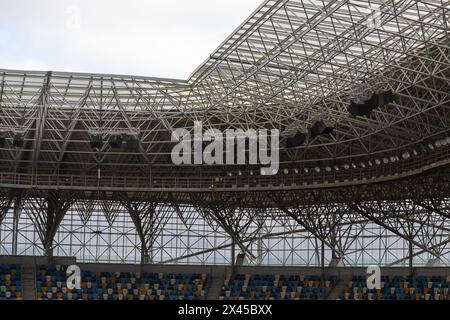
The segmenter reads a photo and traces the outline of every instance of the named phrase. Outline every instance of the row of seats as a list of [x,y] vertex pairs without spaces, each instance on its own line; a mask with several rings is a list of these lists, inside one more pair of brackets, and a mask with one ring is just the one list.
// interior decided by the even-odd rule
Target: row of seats
[[450,282],[450,276],[445,277],[441,276],[381,276],[380,289],[368,289],[367,284],[366,276],[354,276],[340,295],[339,299],[346,300],[443,300],[447,299]]
[[[137,274],[129,272],[96,272],[82,271],[81,289],[71,290],[67,288],[67,277],[66,272],[67,266],[43,265],[36,267],[36,299],[41,300],[174,300],[204,300],[210,286],[211,278],[209,274],[171,273],[151,273]],[[326,299],[339,282],[338,276],[259,274],[235,274],[226,276],[221,287],[219,299],[224,300],[314,300]],[[353,276],[339,295],[339,299],[344,300],[445,300],[449,296],[450,276],[381,276],[381,289],[367,289],[366,276]],[[21,265],[0,265],[0,300],[21,300],[22,296]]]
[[204,300],[210,284],[210,274],[202,274],[146,273],[142,275],[126,272],[98,272],[94,273],[87,271],[82,271],[81,280],[81,288],[71,290],[67,288],[66,266],[43,266],[38,267],[36,278],[36,296],[38,300],[153,300]]
[[259,300],[263,299],[272,300],[314,300],[325,299],[333,288],[337,285],[338,278],[335,276],[299,275],[283,275],[235,274],[226,277],[220,293],[219,299],[224,300]]
[[22,290],[21,273],[21,269],[20,265],[12,264],[7,264],[3,265],[0,265],[0,300],[22,300]]

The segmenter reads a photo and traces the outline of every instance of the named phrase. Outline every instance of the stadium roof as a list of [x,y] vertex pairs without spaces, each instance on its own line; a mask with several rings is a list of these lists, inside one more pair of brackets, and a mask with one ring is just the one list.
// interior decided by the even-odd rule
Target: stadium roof
[[[1,167],[4,172],[14,170],[24,173],[68,173],[75,168],[78,173],[95,175],[98,167],[135,174],[145,172],[149,166],[170,166],[171,130],[178,127],[191,128],[195,120],[203,121],[204,128],[277,128],[285,135],[306,130],[318,119],[326,119],[336,128],[331,135],[308,138],[304,146],[281,151],[281,163],[289,169],[300,166],[325,168],[336,165],[366,164],[392,157],[401,158],[402,153],[429,153],[428,143],[446,142],[449,132],[449,32],[450,1],[374,1],[369,8],[366,1],[270,1],[263,3],[186,81],[119,75],[0,70],[1,127],[7,131],[12,128],[26,132],[24,149],[16,150],[10,140],[1,152]],[[139,128],[140,150],[134,154],[110,149],[106,143],[100,152],[89,147],[89,133],[101,127],[108,130]],[[351,100],[361,101],[372,93],[388,89],[395,93],[395,102],[373,111],[370,117],[352,117],[347,110]],[[171,175],[186,175],[182,168],[169,169]],[[224,168],[208,168],[204,173],[218,174]]]
[[[215,244],[201,252],[190,253],[192,243],[186,246],[186,253],[164,261],[173,261],[222,249],[215,242],[218,227],[226,233],[231,246],[253,255],[246,242],[256,242],[260,234],[269,238],[276,229],[284,233],[264,248],[268,254],[274,252],[293,254],[299,246],[282,235],[297,233],[300,225],[311,237],[304,252],[315,252],[316,257],[328,247],[333,259],[370,251],[372,241],[378,240],[384,255],[390,255],[396,245],[402,254],[394,264],[419,256],[448,258],[448,203],[450,148],[450,101],[449,97],[450,49],[449,27],[450,1],[371,1],[372,9],[363,1],[269,1],[264,2],[186,81],[118,75],[0,70],[0,125],[5,145],[0,150],[0,214],[6,216],[14,199],[14,218],[21,202],[23,210],[35,226],[46,253],[50,254],[58,228],[66,214],[79,215],[85,224],[94,211],[105,216],[110,228],[119,212],[130,214],[141,242],[143,259],[155,246],[155,239],[161,235],[169,220],[176,225],[176,251],[184,240],[178,242],[200,219],[199,242],[211,236]],[[305,144],[294,148],[282,148],[279,175],[267,177],[255,174],[257,167],[247,165],[175,166],[171,161],[171,130],[175,128],[192,129],[195,120],[203,121],[204,129],[277,128],[285,135],[309,129],[316,120],[331,122],[335,129],[331,134],[307,137]],[[139,150],[135,152],[111,148],[106,142],[102,148],[90,148],[90,133],[100,130],[133,132],[140,138]],[[375,93],[392,91],[396,99],[374,109],[369,117],[351,116],[348,109],[351,101],[361,102]],[[13,136],[23,132],[25,140],[22,148],[13,147]],[[163,236],[158,248],[165,252],[166,240]],[[390,240],[392,236],[401,241],[400,246]],[[212,231],[205,236],[206,224]],[[263,252],[263,246],[258,244],[258,251]],[[79,227],[70,220],[70,227]],[[283,249],[277,243],[284,240]]]

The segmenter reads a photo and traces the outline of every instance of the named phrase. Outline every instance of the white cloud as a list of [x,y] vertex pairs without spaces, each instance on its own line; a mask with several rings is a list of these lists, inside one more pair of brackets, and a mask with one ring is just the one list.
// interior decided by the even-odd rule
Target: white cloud
[[50,70],[51,68],[49,65],[43,62],[38,60],[28,59],[12,61],[6,61],[7,59],[4,59],[1,55],[0,57],[0,61],[5,61],[7,62],[2,63],[1,67],[5,69],[20,70]]
[[103,0],[61,0],[57,1],[49,0],[34,1],[30,0],[0,0],[0,48],[3,52],[0,56],[0,67],[24,65],[18,69],[36,69],[43,68],[64,71],[116,73],[142,75],[173,78],[187,78],[239,24],[255,10],[262,0],[130,0],[125,1]]

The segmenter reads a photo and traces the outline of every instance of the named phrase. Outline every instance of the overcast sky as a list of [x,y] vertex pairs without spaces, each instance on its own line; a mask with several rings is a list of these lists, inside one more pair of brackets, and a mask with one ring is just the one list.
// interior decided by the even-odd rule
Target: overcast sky
[[264,1],[262,0],[40,0],[0,0],[0,68],[28,70],[43,70],[124,74],[186,79],[220,44],[237,27]]

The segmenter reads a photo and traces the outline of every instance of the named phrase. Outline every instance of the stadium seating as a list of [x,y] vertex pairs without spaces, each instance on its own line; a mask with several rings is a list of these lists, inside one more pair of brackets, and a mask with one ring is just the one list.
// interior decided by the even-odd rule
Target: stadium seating
[[220,293],[219,299],[224,300],[310,300],[325,299],[337,282],[337,277],[333,276],[301,275],[251,275],[237,274],[226,277]]
[[446,300],[449,288],[450,276],[445,277],[439,276],[432,276],[428,277],[424,276],[381,276],[381,289],[367,289],[366,276],[354,276],[342,293],[339,298],[342,300]]
[[66,279],[66,266],[40,266],[37,271],[36,280],[36,296],[38,300],[180,300],[204,300],[209,286],[210,274],[183,274],[161,273],[146,273],[141,276],[127,272],[100,272],[94,273],[87,271],[82,271],[82,276],[81,289],[77,289],[71,290],[67,288]]
[[6,265],[0,265],[0,300],[21,300],[22,298],[21,268],[19,265],[11,264]]

